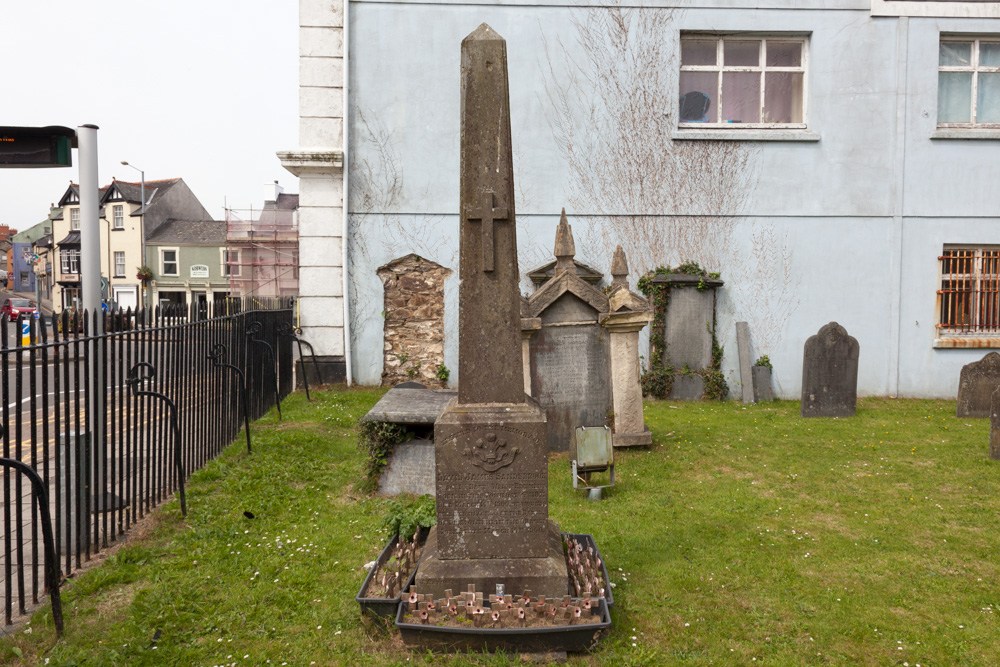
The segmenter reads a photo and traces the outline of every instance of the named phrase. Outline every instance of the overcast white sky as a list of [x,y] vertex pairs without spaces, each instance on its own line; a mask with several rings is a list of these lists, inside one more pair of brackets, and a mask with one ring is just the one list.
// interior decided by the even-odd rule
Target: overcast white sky
[[[297,0],[172,0],[163,3],[138,0],[4,0],[0,16],[0,126],[98,125],[99,177],[102,186],[113,178],[139,182],[139,173],[120,163],[123,159],[145,170],[147,181],[181,176],[215,219],[224,219],[224,205],[237,209],[260,208],[267,193],[265,185],[278,179],[288,192],[297,192],[297,180],[280,166],[275,151],[297,148]],[[46,217],[49,204],[58,201],[71,180],[79,182],[78,157],[74,149],[72,169],[0,169],[0,222],[23,231]]]

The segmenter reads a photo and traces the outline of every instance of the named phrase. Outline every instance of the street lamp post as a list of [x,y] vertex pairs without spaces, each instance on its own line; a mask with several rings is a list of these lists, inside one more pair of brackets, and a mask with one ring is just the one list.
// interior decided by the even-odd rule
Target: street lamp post
[[[142,267],[147,266],[144,216],[146,205],[144,171],[126,161],[121,161],[122,165],[127,166],[140,172],[141,178],[141,191],[140,196],[141,200],[140,215],[140,231],[141,249]],[[146,287],[144,283],[141,288],[142,293],[143,309],[147,307]]]

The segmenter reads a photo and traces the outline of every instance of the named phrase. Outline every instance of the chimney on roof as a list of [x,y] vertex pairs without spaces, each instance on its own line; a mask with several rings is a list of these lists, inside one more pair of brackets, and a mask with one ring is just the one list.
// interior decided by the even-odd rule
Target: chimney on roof
[[267,194],[265,197],[265,201],[272,201],[276,202],[280,194],[284,194],[284,188],[280,185],[278,180],[274,180],[273,184],[269,184],[265,186],[267,189]]

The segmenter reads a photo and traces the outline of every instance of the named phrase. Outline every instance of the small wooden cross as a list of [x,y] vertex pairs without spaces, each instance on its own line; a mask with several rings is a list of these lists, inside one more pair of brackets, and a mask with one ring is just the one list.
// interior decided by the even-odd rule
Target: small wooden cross
[[494,221],[508,220],[508,209],[504,207],[495,207],[495,196],[492,190],[483,193],[479,209],[470,206],[466,206],[465,217],[470,222],[479,222],[481,227],[482,247],[482,271],[487,272],[494,271]]

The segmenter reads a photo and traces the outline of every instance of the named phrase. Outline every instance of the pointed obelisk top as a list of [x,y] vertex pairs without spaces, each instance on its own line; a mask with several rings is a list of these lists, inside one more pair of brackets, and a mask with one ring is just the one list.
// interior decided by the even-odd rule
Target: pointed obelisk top
[[521,348],[519,276],[518,270],[506,46],[505,40],[484,22],[462,42],[461,60],[460,273],[459,302],[459,379],[458,402],[462,404],[491,403],[523,403],[525,399]]
[[466,42],[473,41],[505,41],[503,37],[498,34],[494,29],[485,22],[484,22],[471,33],[463,40],[463,46]]
[[574,260],[575,252],[575,246],[571,227],[568,222],[565,210],[563,207],[556,233],[554,249],[554,254],[557,260],[555,268],[555,272],[566,270],[575,270]]
[[611,284],[612,290],[621,287],[628,289],[628,267],[626,255],[621,245],[618,245],[613,256],[611,268],[611,274],[613,278]]

